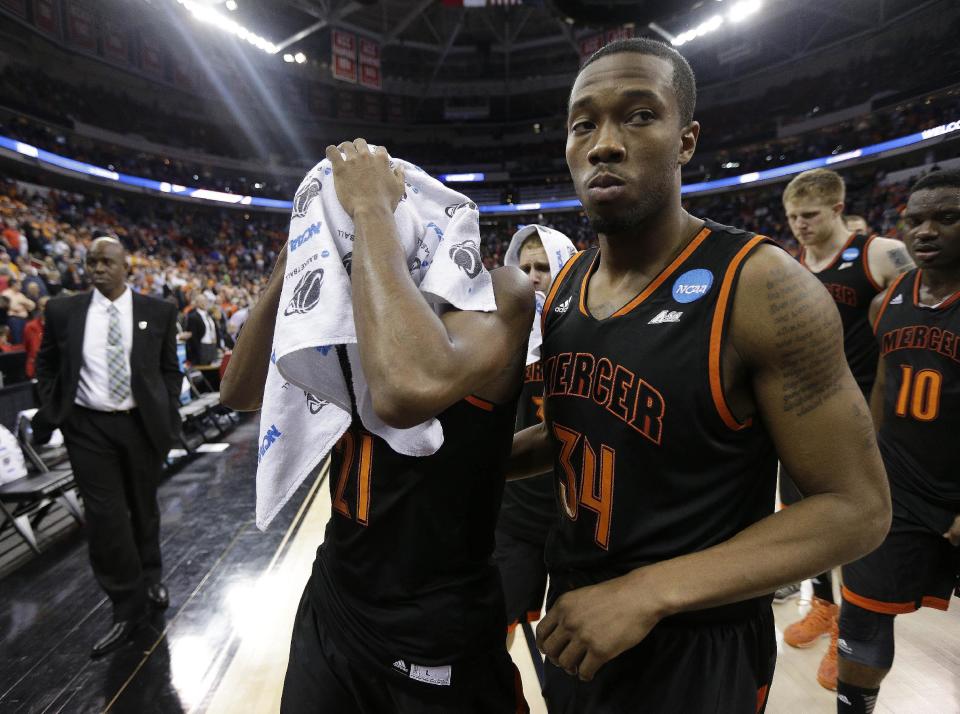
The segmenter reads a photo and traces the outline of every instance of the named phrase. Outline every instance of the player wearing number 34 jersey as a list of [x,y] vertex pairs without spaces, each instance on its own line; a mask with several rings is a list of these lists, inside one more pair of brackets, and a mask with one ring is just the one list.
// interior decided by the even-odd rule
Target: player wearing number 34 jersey
[[[764,708],[777,653],[769,594],[779,586],[859,556],[880,542],[890,516],[882,469],[865,402],[843,357],[840,321],[831,298],[815,278],[767,239],[686,214],[680,202],[680,168],[693,157],[701,125],[693,120],[695,85],[690,67],[673,48],[645,38],[610,43],[584,63],[569,96],[566,157],[577,192],[600,244],[572,258],[555,281],[543,308],[544,422],[515,435],[509,477],[531,476],[553,467],[560,518],[546,546],[550,583],[547,614],[537,628],[537,643],[549,659],[543,691],[551,714],[661,712],[754,714]],[[794,507],[772,515],[778,455],[810,497]],[[832,538],[823,539],[810,523],[828,527]]]

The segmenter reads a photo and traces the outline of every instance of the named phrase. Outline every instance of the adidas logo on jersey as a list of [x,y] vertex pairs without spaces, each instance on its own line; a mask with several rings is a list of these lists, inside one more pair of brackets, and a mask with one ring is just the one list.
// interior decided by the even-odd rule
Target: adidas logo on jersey
[[401,659],[394,662],[392,666],[397,669],[405,673],[408,673],[408,668],[405,662]]
[[842,264],[841,264],[838,269],[841,270],[848,268],[854,264],[851,262],[846,262]]
[[571,296],[561,303],[555,307],[555,312],[560,314],[564,313],[568,310],[569,306],[572,296]]
[[898,305],[903,303],[903,298],[902,294],[899,294],[890,300],[889,304],[892,305]]
[[674,323],[679,322],[683,312],[681,311],[674,311],[664,310],[650,320],[648,324]]
[[840,693],[837,697],[838,701],[848,706],[852,706],[852,704],[848,698],[844,695]]

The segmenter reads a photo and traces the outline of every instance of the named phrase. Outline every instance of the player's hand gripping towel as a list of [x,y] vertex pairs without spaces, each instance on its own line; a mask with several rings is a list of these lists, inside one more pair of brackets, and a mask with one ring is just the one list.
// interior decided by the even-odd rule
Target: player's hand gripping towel
[[[435,418],[408,429],[393,429],[377,419],[361,366],[352,309],[350,273],[355,227],[337,200],[330,161],[324,159],[307,174],[295,196],[290,228],[286,269],[276,323],[272,357],[262,406],[257,476],[257,526],[264,529],[306,477],[323,460],[351,423],[351,397],[336,346],[345,348],[358,414],[365,428],[384,439],[398,453],[419,457],[434,453],[443,443],[442,427]],[[392,164],[404,167],[406,191],[395,212],[398,237],[406,253],[411,278],[428,302],[438,308],[447,304],[461,310],[492,311],[496,309],[492,278],[481,262],[478,212],[474,203],[407,162],[392,158]]]

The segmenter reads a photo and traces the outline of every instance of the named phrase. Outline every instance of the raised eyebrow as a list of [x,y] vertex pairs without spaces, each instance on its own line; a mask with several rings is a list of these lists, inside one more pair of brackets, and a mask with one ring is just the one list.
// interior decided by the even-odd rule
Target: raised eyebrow
[[[632,100],[643,99],[652,101],[658,108],[662,106],[662,102],[659,96],[653,91],[642,89],[637,89],[633,90],[626,90],[619,93],[619,98],[622,99]],[[572,113],[576,110],[596,104],[592,95],[588,95],[571,103],[568,109],[568,113]]]

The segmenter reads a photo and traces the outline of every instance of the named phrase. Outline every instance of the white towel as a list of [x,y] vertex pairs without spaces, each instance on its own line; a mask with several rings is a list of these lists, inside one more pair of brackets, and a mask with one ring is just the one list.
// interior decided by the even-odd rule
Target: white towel
[[[276,322],[273,350],[262,406],[257,484],[257,526],[264,530],[304,479],[324,460],[332,447],[348,428],[351,420],[351,397],[336,346],[345,345],[359,417],[367,430],[384,438],[393,450],[405,455],[422,456],[434,453],[443,443],[442,427],[435,418],[408,429],[392,429],[376,417],[360,362],[352,310],[350,272],[355,228],[336,197],[330,161],[324,159],[307,174],[294,198],[285,275]],[[481,261],[477,205],[407,162],[392,158],[391,164],[405,168],[406,192],[395,213],[398,237],[407,255],[411,277],[429,303],[437,309],[446,304],[462,310],[491,311],[496,309],[492,280]]]
[[[530,224],[515,232],[505,254],[504,263],[509,266],[519,266],[520,250],[525,240],[534,233],[538,234],[546,252],[550,268],[551,280],[555,279],[562,267],[577,251],[573,243],[565,234],[549,227],[536,224]],[[539,361],[542,342],[541,325],[541,315],[546,296],[538,290],[536,294],[536,314],[528,344],[526,363],[528,365]]]

